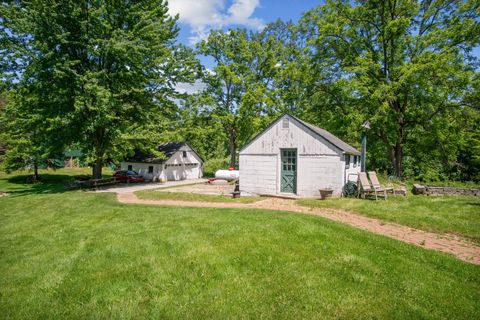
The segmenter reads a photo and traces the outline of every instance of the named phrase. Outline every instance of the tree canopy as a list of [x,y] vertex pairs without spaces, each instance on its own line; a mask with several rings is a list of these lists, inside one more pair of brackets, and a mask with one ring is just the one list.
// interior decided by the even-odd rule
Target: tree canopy
[[48,92],[48,97],[42,97],[38,116],[42,118],[45,124],[59,129],[57,139],[61,139],[67,145],[74,142],[78,142],[93,164],[93,175],[97,178],[101,177],[101,170],[104,163],[118,154],[124,154],[129,145],[125,143],[125,134],[131,135],[136,130],[143,127],[155,117],[160,119],[165,109],[172,108],[175,95],[174,85],[179,81],[188,81],[196,66],[190,50],[174,43],[179,31],[174,18],[168,15],[166,2],[159,0],[151,0],[134,3],[127,1],[41,1],[19,2],[13,1],[2,4],[3,26],[8,29],[10,57],[23,66],[17,87],[34,86],[37,93]]
[[[28,2],[4,1],[0,7],[0,41],[4,49],[0,51],[3,96],[8,97],[3,118],[11,159],[16,159],[14,150],[24,150],[22,159],[46,158],[72,144],[79,145],[94,165],[94,175],[98,177],[104,162],[119,160],[135,147],[147,148],[166,140],[187,140],[207,159],[222,159],[229,157],[230,166],[235,166],[239,148],[283,112],[291,113],[328,130],[359,148],[362,122],[369,119],[368,146],[369,168],[383,171],[401,178],[408,177],[425,180],[445,179],[480,180],[480,97],[479,59],[473,52],[480,44],[480,5],[478,1],[424,0],[331,0],[305,13],[298,23],[278,21],[269,24],[262,30],[232,29],[228,31],[214,30],[193,49],[176,44],[178,30],[175,17],[168,16],[167,2],[150,0],[133,3],[129,1],[33,1]],[[204,88],[194,95],[175,91],[176,84],[184,81],[201,83]],[[210,68],[201,67],[194,55],[207,56],[214,63]],[[32,148],[16,147],[28,141]]]

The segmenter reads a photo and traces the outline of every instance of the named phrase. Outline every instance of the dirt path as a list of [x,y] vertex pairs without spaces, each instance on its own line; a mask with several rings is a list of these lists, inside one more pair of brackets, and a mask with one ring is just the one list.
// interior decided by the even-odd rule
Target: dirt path
[[250,208],[283,211],[295,212],[319,216],[335,221],[347,224],[360,229],[365,230],[419,246],[427,249],[436,250],[447,253],[452,254],[458,258],[473,264],[480,265],[480,247],[471,242],[454,235],[442,235],[424,231],[393,223],[386,222],[340,210],[330,209],[311,208],[298,205],[294,200],[289,200],[274,198],[269,198],[253,203],[246,204],[240,203],[224,203],[183,201],[175,200],[152,200],[140,199],[132,192],[127,193],[117,193],[118,201],[122,203],[172,206],[195,207],[222,208]]

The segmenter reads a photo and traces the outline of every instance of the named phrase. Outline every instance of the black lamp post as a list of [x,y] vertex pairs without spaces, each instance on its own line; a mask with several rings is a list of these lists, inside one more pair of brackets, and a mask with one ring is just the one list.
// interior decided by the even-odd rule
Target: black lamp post
[[361,172],[365,172],[366,170],[366,152],[367,136],[367,132],[370,128],[370,123],[367,119],[361,126],[362,130],[361,147]]

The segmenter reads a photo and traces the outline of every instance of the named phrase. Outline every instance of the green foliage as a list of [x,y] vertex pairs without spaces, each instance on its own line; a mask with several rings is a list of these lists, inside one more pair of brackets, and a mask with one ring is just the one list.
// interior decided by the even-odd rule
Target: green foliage
[[229,158],[215,158],[207,160],[204,164],[204,175],[207,177],[214,177],[217,170],[224,169],[228,169],[229,167]]
[[0,133],[0,139],[5,145],[5,153],[2,158],[2,169],[7,172],[27,168],[32,169],[34,174],[34,180],[39,181],[38,168],[46,163],[54,167],[57,165],[49,160],[62,153],[61,143],[58,143],[57,131],[45,125],[44,121],[48,111],[43,102],[44,95],[34,91],[38,89],[35,84],[22,82],[17,85],[16,90],[10,92],[6,99],[8,101],[0,111],[0,125],[3,129]]
[[238,147],[244,144],[261,128],[269,122],[268,114],[271,107],[268,93],[270,89],[268,85],[271,79],[275,64],[275,47],[273,41],[263,38],[258,34],[241,29],[225,31],[212,31],[207,39],[198,44],[198,53],[212,57],[216,66],[211,70],[203,70],[202,81],[206,84],[206,88],[201,97],[199,103],[205,110],[209,110],[212,116],[212,120],[220,123],[226,136],[230,159],[229,165],[233,167],[236,165],[236,156]]
[[59,140],[69,143],[78,143],[94,164],[94,176],[100,176],[103,163],[126,153],[133,148],[129,138],[139,131],[143,133],[143,144],[151,143],[142,127],[149,122],[158,121],[164,111],[175,107],[172,100],[175,96],[174,87],[176,82],[190,79],[195,73],[196,64],[189,49],[174,44],[178,31],[175,19],[168,15],[166,3],[162,0],[149,0],[133,4],[129,1],[67,1],[53,1],[7,2],[2,4],[3,26],[11,30],[11,44],[20,44],[9,48],[13,58],[22,62],[24,73],[20,75],[22,80],[34,81],[38,88],[48,92],[48,100],[41,99],[47,106],[59,111],[58,114],[39,115],[47,126],[61,128]]
[[341,1],[333,0],[305,14],[300,24],[308,43],[311,59],[311,65],[319,75],[313,79],[319,93],[316,104],[324,106],[309,110],[328,128],[339,128],[348,137],[350,131],[358,131],[359,126],[366,118],[373,124],[369,136],[369,160],[373,167],[387,169],[400,177],[404,176],[404,156],[411,156],[415,168],[405,168],[418,177],[424,175],[430,177],[441,164],[448,170],[441,170],[448,175],[453,168],[452,164],[460,157],[463,125],[461,113],[473,106],[466,98],[475,90],[473,86],[478,75],[472,50],[480,42],[480,24],[478,20],[478,1],[403,1],[399,2],[379,1]]

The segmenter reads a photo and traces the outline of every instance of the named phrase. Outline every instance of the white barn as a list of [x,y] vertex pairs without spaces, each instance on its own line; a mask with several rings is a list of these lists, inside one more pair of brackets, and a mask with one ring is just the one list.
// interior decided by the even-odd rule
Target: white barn
[[245,193],[268,195],[294,195],[302,197],[314,197],[319,196],[319,189],[332,189],[335,196],[340,196],[344,186],[348,180],[355,181],[360,170],[360,152],[332,134],[325,130],[303,121],[291,115],[285,114],[276,120],[254,138],[240,150],[239,159],[240,181],[240,190]]
[[152,155],[146,154],[137,149],[134,155],[121,163],[121,170],[132,170],[145,177],[146,180],[161,181],[169,181],[191,179],[197,179],[203,177],[203,160],[197,152],[186,142],[169,142],[158,146],[157,150],[165,154],[167,158],[166,160],[161,159]]

